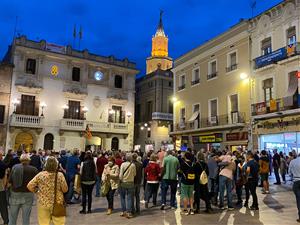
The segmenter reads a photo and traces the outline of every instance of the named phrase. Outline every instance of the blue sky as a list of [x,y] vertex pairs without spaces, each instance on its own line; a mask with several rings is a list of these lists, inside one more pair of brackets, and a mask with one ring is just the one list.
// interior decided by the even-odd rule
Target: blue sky
[[[49,42],[65,45],[73,43],[73,30],[75,23],[78,31],[81,24],[83,31],[83,37],[81,43],[81,49],[87,48],[91,52],[106,56],[113,55],[118,58],[122,59],[126,57],[137,63],[137,67],[143,74],[145,70],[145,60],[151,53],[151,38],[155,31],[158,23],[160,9],[164,11],[163,19],[165,31],[169,38],[169,55],[174,59],[222,32],[242,19],[251,17],[251,10],[250,5],[253,0],[216,0],[212,1],[202,0],[114,0],[107,1],[98,0],[0,0],[0,57],[4,55],[13,38],[16,16],[18,16],[17,33],[24,34],[29,38],[35,40],[45,39]],[[282,1],[280,0],[257,0],[254,16]]]

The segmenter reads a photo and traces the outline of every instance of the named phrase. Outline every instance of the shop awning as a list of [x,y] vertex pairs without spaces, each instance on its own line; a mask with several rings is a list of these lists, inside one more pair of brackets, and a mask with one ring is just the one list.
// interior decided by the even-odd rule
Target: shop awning
[[298,87],[298,79],[296,75],[296,72],[294,73],[289,74],[289,84],[286,96],[288,97],[289,96],[293,96],[295,93]]
[[194,122],[197,117],[198,117],[199,113],[199,111],[195,111],[197,112],[194,112],[190,119],[189,118],[188,122]]

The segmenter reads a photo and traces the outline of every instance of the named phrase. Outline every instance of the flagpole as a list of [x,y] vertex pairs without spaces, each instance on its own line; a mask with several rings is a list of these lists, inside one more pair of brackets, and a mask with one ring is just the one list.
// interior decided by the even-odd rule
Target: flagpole
[[74,25],[73,34],[73,48],[75,48],[76,40],[76,24]]

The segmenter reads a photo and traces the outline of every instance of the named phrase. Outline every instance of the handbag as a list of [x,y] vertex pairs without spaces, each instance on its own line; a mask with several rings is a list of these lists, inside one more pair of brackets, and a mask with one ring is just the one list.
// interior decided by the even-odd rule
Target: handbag
[[57,200],[57,186],[58,176],[58,172],[56,172],[55,178],[54,195],[54,201],[52,213],[52,216],[57,217],[65,217],[66,215],[66,207],[64,203],[62,204],[58,203]]
[[208,182],[208,177],[206,172],[203,168],[201,164],[201,162],[199,162],[199,164],[202,170],[202,172],[200,176],[199,183],[203,185],[206,185]]
[[75,175],[74,186],[74,190],[77,194],[81,194],[81,176],[78,174]]
[[111,187],[110,182],[111,181],[107,180],[103,182],[102,181],[101,188],[101,195],[102,197],[106,197],[110,189],[110,185]]

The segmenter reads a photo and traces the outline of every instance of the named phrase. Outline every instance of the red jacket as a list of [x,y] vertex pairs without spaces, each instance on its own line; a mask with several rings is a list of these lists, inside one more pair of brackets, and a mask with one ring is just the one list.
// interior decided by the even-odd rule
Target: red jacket
[[100,176],[101,178],[104,168],[104,167],[108,162],[108,160],[104,157],[106,156],[102,156],[98,158],[96,162],[97,169],[97,173],[99,177]]
[[149,161],[149,162],[146,168],[145,169],[145,173],[147,178],[147,182],[152,183],[158,183],[161,175],[161,170],[159,164],[153,161]]

